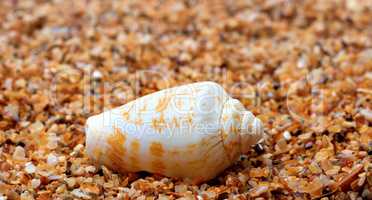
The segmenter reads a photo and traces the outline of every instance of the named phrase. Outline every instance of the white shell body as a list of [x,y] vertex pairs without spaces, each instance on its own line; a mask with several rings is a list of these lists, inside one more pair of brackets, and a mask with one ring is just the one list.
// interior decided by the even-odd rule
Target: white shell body
[[263,138],[263,130],[261,122],[248,111],[244,107],[239,101],[230,97],[221,86],[213,82],[200,82],[163,90],[140,98],[122,106],[88,118],[86,125],[86,143],[88,155],[98,164],[103,164],[119,172],[128,172],[147,171],[173,177],[187,178],[197,183],[211,179],[238,159],[239,155],[248,151],[251,146]]

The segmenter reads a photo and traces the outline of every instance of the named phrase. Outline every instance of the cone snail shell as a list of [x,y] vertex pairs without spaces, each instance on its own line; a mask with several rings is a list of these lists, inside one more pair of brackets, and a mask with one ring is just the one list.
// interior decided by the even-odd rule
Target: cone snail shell
[[118,172],[131,172],[144,171],[161,174],[166,176],[184,178],[199,183],[213,178],[237,160],[241,154],[246,153],[251,147],[262,139],[264,134],[262,123],[237,100],[230,97],[221,86],[213,82],[200,82],[162,90],[137,99],[124,105],[88,118],[86,125],[86,143],[88,156],[97,164],[102,164]]

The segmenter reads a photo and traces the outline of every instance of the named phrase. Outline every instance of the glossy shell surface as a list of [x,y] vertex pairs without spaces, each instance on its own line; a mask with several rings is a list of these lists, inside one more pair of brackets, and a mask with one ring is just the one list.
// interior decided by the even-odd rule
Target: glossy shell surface
[[219,84],[211,82],[200,82],[163,90],[140,98],[122,106],[88,118],[86,126],[86,141],[88,155],[98,164],[103,164],[119,172],[126,172],[147,171],[173,177],[185,178],[197,182],[208,180],[214,177],[234,162],[243,151],[249,146],[261,139],[263,133],[261,122],[248,111],[244,107],[239,101],[230,97]]

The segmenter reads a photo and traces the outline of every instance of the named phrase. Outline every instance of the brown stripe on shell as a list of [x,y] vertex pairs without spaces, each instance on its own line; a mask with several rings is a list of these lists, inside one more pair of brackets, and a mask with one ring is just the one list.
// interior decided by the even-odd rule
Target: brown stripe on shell
[[125,147],[126,135],[119,130],[121,129],[116,128],[113,135],[112,133],[107,139],[107,143],[109,146],[106,151],[108,160],[108,164],[112,166],[115,170],[120,171],[125,171],[125,165],[124,156],[126,155],[127,151]]

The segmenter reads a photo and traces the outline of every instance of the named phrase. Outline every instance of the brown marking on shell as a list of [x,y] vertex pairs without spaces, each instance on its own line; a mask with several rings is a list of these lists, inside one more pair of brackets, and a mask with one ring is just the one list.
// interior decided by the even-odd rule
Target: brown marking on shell
[[93,158],[98,161],[99,161],[102,154],[102,151],[100,147],[98,146],[94,147],[94,148],[92,152],[93,154]]
[[180,126],[178,121],[176,117],[173,117],[172,121],[170,122],[172,123],[174,127],[179,128]]
[[188,146],[187,144],[187,149],[193,150],[194,149],[199,145],[197,144],[189,144]]
[[221,159],[216,160],[218,161],[212,162],[214,164],[210,167],[213,169],[214,167],[214,171],[221,171],[219,170],[225,168],[225,163],[226,161],[224,159],[220,158]]
[[222,118],[223,123],[227,122],[228,118],[228,117],[225,113],[224,115],[223,113]]
[[[201,138],[203,139],[199,142],[201,147],[204,147],[206,149],[210,149],[216,144],[214,144],[210,141],[215,141],[217,138],[217,140],[222,140],[223,138],[221,136],[222,133],[218,133],[220,134],[211,135],[210,137],[206,138]],[[207,153],[208,153],[208,151],[204,152]],[[222,130],[223,129],[219,130],[222,131]],[[221,142],[223,141],[219,141]]]
[[164,163],[162,162],[164,161],[159,160],[155,160],[151,162],[152,168],[156,173],[163,174],[165,170],[166,167]]
[[181,152],[177,149],[173,149],[169,151],[169,155],[170,154],[173,156],[178,156],[180,153]]
[[135,125],[137,126],[141,126],[143,123],[143,119],[141,117],[137,117],[134,122]]
[[162,112],[159,117],[160,118],[153,118],[152,121],[152,125],[153,129],[160,133],[161,133],[163,128],[165,124],[164,114]]
[[125,155],[126,151],[124,144],[126,140],[126,136],[120,131],[121,130],[116,128],[114,132],[115,133],[111,135],[107,138],[107,142],[110,146],[110,149],[117,152],[117,153],[121,155]]
[[134,103],[133,100],[131,103],[130,101],[127,105],[126,103],[127,108],[126,106],[127,109],[123,110],[122,113],[123,118],[125,121],[129,121],[130,117],[130,113],[133,107]]
[[147,109],[147,101],[144,101],[144,105],[140,108],[139,112],[141,113],[146,111]]
[[137,155],[131,155],[128,157],[130,162],[129,163],[132,171],[136,171],[140,170],[140,165],[137,157],[139,156]]
[[222,135],[222,140],[225,140],[228,136],[228,134],[222,129],[220,129],[221,137]]
[[139,140],[137,139],[133,139],[133,141],[131,143],[131,152],[137,154],[138,154],[140,150],[140,145],[141,147]]
[[240,144],[239,141],[235,140],[231,142],[231,146],[233,146],[233,147]]
[[232,141],[230,142],[225,145],[225,149],[229,152],[233,152],[234,148],[239,148],[239,142],[237,141]]
[[139,157],[140,147],[140,143],[138,139],[133,139],[133,141],[131,143],[130,148],[131,146],[130,150],[131,154],[130,153],[129,159],[133,168],[135,169],[133,170],[139,169],[140,165],[139,167]]
[[200,169],[205,163],[205,159],[195,159],[197,160],[192,160],[187,162],[187,168],[190,170],[200,170]]
[[124,157],[126,153],[126,150],[124,146],[126,140],[126,136],[120,130],[116,128],[114,132],[114,134],[112,134],[107,138],[107,142],[109,146],[107,150],[107,156],[108,162],[115,170],[120,171],[125,171],[125,167],[124,169],[125,164]]
[[163,145],[159,142],[152,142],[150,145],[150,150],[149,148],[151,155],[158,157],[162,157],[164,154],[164,150]]
[[189,161],[186,165],[188,170],[195,171],[197,171],[201,169],[205,164],[205,160],[195,160],[193,161]]
[[123,118],[125,121],[129,121],[129,116],[130,116],[129,112],[123,112]]
[[[222,141],[221,140],[222,144],[222,145],[225,151],[226,156],[227,156],[230,161],[230,162],[234,162],[230,159],[232,159],[230,155],[230,152],[233,152],[231,151],[235,149],[233,149],[229,150],[231,149],[224,143],[226,142],[229,135],[227,134],[223,128],[219,129],[220,132],[219,133],[220,136]],[[235,148],[237,147],[232,147]]]
[[179,108],[177,109],[182,110],[182,104],[183,106],[182,99],[177,99],[176,104],[176,108]]
[[158,112],[162,112],[167,108],[169,103],[172,98],[171,99],[171,95],[167,94],[165,94],[164,97],[160,98],[157,105],[156,106],[155,111]]
[[234,118],[235,122],[240,122],[241,120],[241,114],[239,113],[234,113],[233,116],[233,120]]
[[230,133],[238,134],[238,128],[236,127],[232,124],[231,123],[229,130]]
[[208,141],[204,138],[203,137],[201,141],[200,142],[201,147],[202,146],[206,146],[208,143]]
[[182,176],[182,174],[183,174],[187,171],[183,169],[185,168],[183,166],[185,165],[181,165],[179,162],[175,161],[177,162],[171,163],[169,165],[169,169],[175,169],[177,170],[173,170],[174,177],[175,176]]
[[193,119],[193,117],[194,113],[189,113],[186,118],[187,123],[190,125],[192,125]]
[[188,155],[194,154],[195,150],[196,148],[197,150],[197,148],[199,144],[200,143],[195,143],[197,144],[191,144],[187,145],[185,149],[183,150],[185,150],[184,153]]

